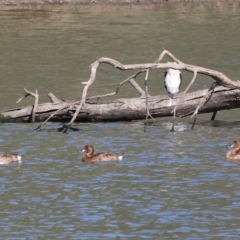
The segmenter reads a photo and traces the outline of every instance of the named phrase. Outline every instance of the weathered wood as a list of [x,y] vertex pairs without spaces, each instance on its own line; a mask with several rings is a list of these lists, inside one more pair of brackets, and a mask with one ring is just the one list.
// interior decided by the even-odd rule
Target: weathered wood
[[[102,101],[86,100],[85,104],[80,111],[76,119],[76,122],[94,122],[113,121],[136,120],[145,119],[146,115],[146,98],[123,98],[121,99]],[[199,114],[229,109],[240,108],[240,89],[230,89],[220,86],[222,87],[216,87],[208,101],[199,110]],[[51,121],[55,121],[66,122],[70,120],[74,114],[79,104],[76,104],[76,101],[62,101],[56,98],[58,100],[54,103],[47,103],[39,104],[35,116],[35,122],[41,122],[45,120],[49,117],[56,111],[60,109],[51,119]],[[172,111],[182,94],[178,94],[173,100],[173,106],[168,107],[168,97],[164,95],[151,97],[148,98],[148,103],[149,113],[155,118],[172,116]],[[186,94],[184,98],[184,102],[177,107],[176,116],[183,117],[193,114],[196,108],[208,92],[208,89],[198,91]],[[32,112],[32,105],[26,107],[7,110],[1,112],[3,118],[9,121],[20,121],[27,122]],[[53,94],[51,97],[55,99]]]
[[[35,98],[35,105],[16,109],[12,109],[1,112],[2,116],[2,121],[19,121],[28,122],[31,113],[36,122],[42,122],[37,129],[40,129],[48,121],[68,122],[63,125],[62,132],[67,132],[74,122],[93,122],[133,120],[145,119],[145,123],[149,117],[154,118],[173,116],[172,132],[174,129],[174,122],[175,116],[182,117],[192,115],[194,118],[193,128],[196,121],[197,114],[213,112],[229,109],[240,108],[240,81],[234,81],[230,79],[222,73],[214,70],[183,63],[167,50],[163,50],[156,61],[152,63],[148,63],[125,65],[113,59],[102,57],[91,64],[91,72],[88,82],[82,82],[84,87],[79,101],[60,100],[51,93],[48,95],[50,99],[50,103],[38,104],[38,99]],[[168,106],[169,99],[166,95],[153,97],[148,94],[148,74],[151,69],[171,68],[188,71],[193,73],[192,79],[185,89],[181,94],[175,95],[172,106]],[[108,64],[120,70],[137,70],[137,72],[126,79],[119,83],[115,91],[104,95],[88,96],[88,89],[95,81],[98,68],[102,63]],[[139,98],[118,99],[105,101],[100,99],[117,94],[121,86],[127,82],[131,83],[130,84],[140,96]],[[196,79],[198,74],[210,76],[211,84],[211,88],[190,93],[187,92]],[[145,81],[145,90],[142,89],[139,84],[135,81],[138,75],[146,72]],[[170,58],[173,62],[160,63],[165,55]],[[27,96],[31,92],[27,92]]]
[[16,103],[18,103],[24,99],[25,98],[29,96],[32,96],[35,100],[34,104],[32,109],[31,116],[29,119],[29,122],[33,122],[31,123],[35,122],[35,114],[37,110],[38,107],[39,97],[37,89],[36,88],[36,93],[35,93],[28,91],[25,87],[24,90],[26,94],[17,101]]

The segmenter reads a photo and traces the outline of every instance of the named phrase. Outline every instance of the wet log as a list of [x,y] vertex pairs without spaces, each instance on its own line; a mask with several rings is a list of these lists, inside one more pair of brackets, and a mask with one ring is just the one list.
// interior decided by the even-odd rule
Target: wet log
[[[240,108],[240,80],[233,81],[224,74],[218,71],[184,63],[177,58],[169,51],[163,50],[157,59],[152,63],[131,64],[125,65],[114,59],[104,57],[98,58],[95,62],[90,65],[91,69],[91,73],[88,81],[81,83],[84,87],[79,101],[72,101],[60,100],[51,93],[48,95],[50,99],[50,103],[38,104],[39,99],[38,92],[34,93],[24,89],[25,95],[19,101],[28,96],[35,97],[35,105],[21,108],[6,110],[1,113],[3,121],[42,122],[37,129],[40,129],[48,121],[66,122],[60,130],[65,133],[68,132],[74,122],[94,122],[134,120],[138,120],[145,119],[145,124],[148,117],[155,121],[155,118],[173,116],[173,123],[170,131],[174,131],[175,117],[184,117],[190,115],[194,118],[192,129],[194,126],[197,118],[197,114],[213,112],[212,120],[215,118],[217,111],[222,110]],[[193,73],[192,79],[183,92],[175,96],[170,108],[168,104],[169,99],[167,95],[151,97],[148,92],[148,81],[149,71],[170,68],[177,70],[183,70]],[[115,91],[104,95],[92,96],[88,96],[88,89],[95,81],[98,67],[103,64],[107,64],[122,71],[131,70],[138,70],[135,73],[119,83]],[[139,98],[133,98],[110,100],[101,100],[104,98],[115,95],[120,91],[121,86],[128,82],[139,95]],[[199,73],[210,77],[211,83],[209,89],[201,90],[195,92],[189,93],[190,88],[196,80]],[[136,81],[137,76],[141,74],[145,74],[144,84],[146,89],[144,91]],[[168,57],[173,61],[162,63],[164,56]]]
[[[146,119],[146,98],[142,96],[138,98],[124,98],[113,100],[97,100],[87,99],[77,116],[75,122],[97,122],[133,120]],[[51,93],[49,94],[50,102],[39,104],[35,112],[35,122],[42,122],[46,120],[51,116],[51,121],[64,122],[71,120],[81,101],[76,101],[60,100]],[[221,86],[215,88],[208,100],[204,101],[204,105],[199,109],[198,114],[214,112],[221,110],[240,108],[240,89],[234,89]],[[169,108],[168,105],[169,99],[167,95],[163,95],[151,97],[148,97],[148,106],[150,114],[155,118],[173,116],[172,112],[181,97],[182,93],[176,95],[173,101],[173,105]],[[178,107],[176,111],[176,116],[180,117],[191,116],[209,91],[209,89],[205,89],[190,93],[187,93],[184,97],[184,101]],[[33,106],[29,106],[20,108],[6,110],[1,112],[2,120],[14,122],[15,121],[27,122],[31,121]]]

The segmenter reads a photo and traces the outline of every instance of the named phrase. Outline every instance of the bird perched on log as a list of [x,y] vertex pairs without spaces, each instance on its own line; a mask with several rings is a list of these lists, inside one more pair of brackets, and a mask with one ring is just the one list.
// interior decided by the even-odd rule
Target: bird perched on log
[[182,82],[182,75],[180,71],[179,70],[171,69],[171,68],[167,70],[164,75],[164,81],[165,87],[169,95],[170,99],[169,104],[168,106],[172,106],[172,100],[174,96],[174,94],[178,93],[179,91],[180,86]]

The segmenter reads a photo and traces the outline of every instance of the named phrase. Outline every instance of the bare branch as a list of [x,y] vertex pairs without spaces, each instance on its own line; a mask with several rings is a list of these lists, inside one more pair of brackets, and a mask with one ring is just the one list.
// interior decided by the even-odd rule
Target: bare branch
[[145,89],[146,103],[146,113],[145,124],[147,120],[149,116],[150,116],[153,121],[156,121],[152,116],[149,111],[148,102],[148,90],[147,81],[149,73],[149,68],[146,72],[145,81],[144,79]]
[[116,92],[113,92],[101,95],[92,96],[87,98],[86,100],[97,98],[98,99],[104,97],[116,95],[119,91],[121,86],[127,82],[129,82],[135,89],[139,94],[141,97],[145,97],[145,91],[136,83],[135,79],[137,75],[146,71],[147,70],[142,70],[140,71],[139,71],[133,75],[129,77],[120,83],[118,85],[115,91]]
[[59,103],[64,101],[62,100],[61,100],[55,96],[55,95],[50,92],[48,95],[48,96],[50,100],[50,102],[55,103]]
[[210,98],[212,94],[214,91],[215,87],[216,87],[219,85],[215,82],[213,82],[213,83],[209,89],[206,93],[204,97],[202,99],[195,111],[191,117],[191,118],[196,116],[198,113],[199,109],[201,109],[207,102]]
[[18,103],[24,99],[25,98],[31,95],[29,94],[27,94],[25,95],[19,99],[16,103]]
[[163,50],[163,51],[155,62],[158,63],[160,63],[164,56],[167,55],[175,62],[179,64],[180,65],[185,65],[183,63],[172,54],[168,51],[167,50]]
[[31,120],[29,121],[34,122],[35,122],[35,114],[37,110],[38,107],[39,97],[37,89],[36,88],[36,93],[35,93],[28,91],[25,87],[24,90],[26,93],[26,95],[19,99],[17,102],[18,103],[23,99],[29,96],[35,97],[33,98],[35,99],[34,103],[31,116]]
[[240,88],[240,82],[238,81],[233,81],[228,78],[224,74],[217,71],[197,66],[193,65],[186,64],[174,57],[174,55],[169,52],[165,50],[163,52],[164,54],[168,53],[169,56],[174,59],[175,62],[159,63],[150,63],[138,64],[124,65],[120,63],[113,59],[104,57],[100,58],[91,65],[92,67],[92,72],[89,80],[87,83],[91,83],[95,80],[96,72],[97,67],[101,64],[104,63],[111,65],[121,70],[147,69],[160,69],[171,68],[180,70],[184,70],[195,73],[194,72],[194,71],[199,72],[197,73],[202,74],[213,77],[219,84],[220,85],[231,88]]

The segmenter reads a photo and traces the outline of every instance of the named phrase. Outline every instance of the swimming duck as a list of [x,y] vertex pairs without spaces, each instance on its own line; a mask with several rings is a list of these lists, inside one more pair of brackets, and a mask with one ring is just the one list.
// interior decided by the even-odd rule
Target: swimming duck
[[228,159],[235,160],[240,160],[240,141],[238,140],[234,140],[232,145],[230,147],[234,148],[234,149],[230,151],[226,154],[226,158]]
[[9,164],[13,162],[18,161],[18,163],[21,163],[22,162],[21,158],[22,160],[22,155],[14,153],[10,153],[12,154],[0,154],[0,164]]
[[164,81],[165,87],[169,95],[170,99],[169,104],[168,106],[172,106],[172,100],[174,96],[174,94],[178,93],[179,91],[180,86],[182,82],[182,75],[180,71],[179,70],[171,69],[171,68],[167,70],[164,75]]
[[92,163],[90,162],[104,161],[121,160],[122,160],[123,154],[111,153],[98,153],[94,154],[94,149],[92,145],[86,145],[81,152],[85,152],[85,154],[82,158],[82,162],[87,162]]

